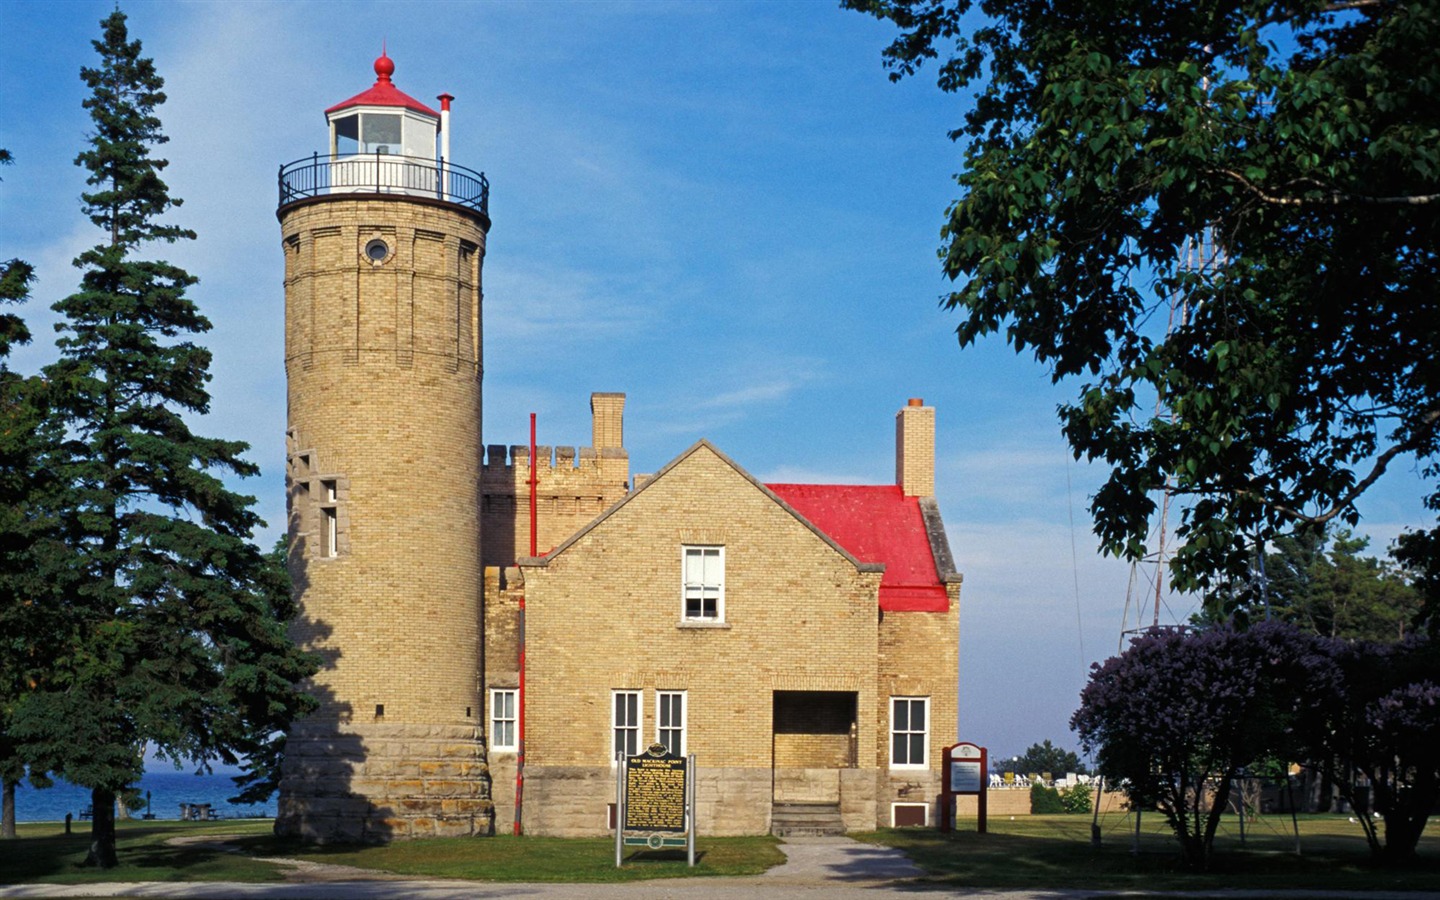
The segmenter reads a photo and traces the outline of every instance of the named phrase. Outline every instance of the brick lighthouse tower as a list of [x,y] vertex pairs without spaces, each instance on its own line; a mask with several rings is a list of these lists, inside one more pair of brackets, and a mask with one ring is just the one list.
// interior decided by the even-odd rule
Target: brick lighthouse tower
[[285,361],[288,380],[287,485],[289,504],[289,563],[300,611],[294,637],[324,661],[309,687],[321,702],[318,710],[295,725],[287,741],[276,832],[321,841],[380,841],[407,837],[487,833],[493,827],[477,674],[480,656],[481,272],[488,227],[488,185],[483,175],[450,163],[450,94],[440,94],[438,112],[394,87],[394,62],[384,54],[374,62],[375,85],[328,110],[329,151],[281,167],[279,216],[285,261]]

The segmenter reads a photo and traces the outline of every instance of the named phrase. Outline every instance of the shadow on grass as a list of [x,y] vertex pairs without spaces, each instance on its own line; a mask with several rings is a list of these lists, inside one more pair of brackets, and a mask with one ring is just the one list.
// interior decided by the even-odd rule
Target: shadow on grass
[[[622,855],[622,864],[636,863],[640,864],[653,863],[677,863],[688,866],[687,852],[682,849],[670,849],[652,850],[647,848],[638,850]],[[697,847],[695,857],[697,867],[703,864],[706,853]]]
[[[0,884],[160,881],[257,881],[278,880],[277,868],[221,848],[205,837],[212,835],[218,838],[234,830],[213,826],[150,823],[132,824],[118,823],[118,867],[106,871],[83,865],[92,839],[87,828],[66,836],[60,828],[52,826],[22,826],[19,837],[0,846]],[[191,839],[198,843],[166,843],[175,838]]]
[[615,866],[614,838],[559,838],[503,835],[490,837],[434,838],[421,841],[400,841],[383,845],[303,845],[280,838],[255,836],[237,841],[247,854],[264,857],[281,857],[373,870],[406,877],[445,878],[493,882],[604,883],[696,876],[754,876],[785,860],[776,839],[770,836],[701,838],[696,852],[697,866],[688,866],[684,849],[627,848],[621,868]]
[[901,849],[929,874],[924,883],[971,887],[1025,889],[1066,888],[1115,891],[1273,889],[1440,891],[1440,838],[1423,839],[1419,859],[1401,869],[1375,866],[1363,838],[1347,833],[1343,822],[1329,817],[1301,824],[1302,856],[1294,854],[1295,836],[1275,823],[1255,824],[1242,845],[1233,826],[1217,836],[1211,868],[1203,873],[1184,869],[1175,840],[1159,820],[1145,817],[1136,852],[1133,819],[1124,818],[1108,823],[1099,848],[1089,844],[1089,817],[1033,816],[1023,820],[990,822],[990,834],[977,834],[972,819],[968,828],[946,836],[929,830],[892,830],[865,835],[861,838]]
[[0,856],[0,883],[11,884],[47,880],[61,873],[76,870],[83,861],[89,846],[89,832],[77,832],[68,836],[63,833],[29,836],[5,841]]

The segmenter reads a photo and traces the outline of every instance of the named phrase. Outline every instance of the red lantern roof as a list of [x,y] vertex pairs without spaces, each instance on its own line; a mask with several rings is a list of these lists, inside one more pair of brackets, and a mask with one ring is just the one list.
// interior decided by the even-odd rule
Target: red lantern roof
[[391,77],[395,69],[395,64],[382,49],[382,55],[374,62],[374,68],[377,78],[375,84],[367,90],[325,110],[327,116],[352,107],[365,106],[384,106],[405,108],[436,119],[440,118],[439,113],[418,100],[402,92],[393,85]]

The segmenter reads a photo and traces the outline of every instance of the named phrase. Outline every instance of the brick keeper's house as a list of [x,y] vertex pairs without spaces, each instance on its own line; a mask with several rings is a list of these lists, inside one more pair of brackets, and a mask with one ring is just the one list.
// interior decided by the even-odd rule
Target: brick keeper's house
[[[935,824],[942,749],[956,740],[959,576],[952,561],[934,494],[934,409],[914,399],[896,415],[896,483],[879,486],[763,484],[703,439],[548,552],[508,569],[502,590],[498,570],[487,572],[485,664],[489,704],[489,756],[498,831],[513,822],[519,689],[518,600],[525,595],[525,760],[522,820],[527,834],[600,835],[612,826],[616,752],[637,753],[654,742],[697,758],[697,825],[703,834],[746,834],[803,826],[858,830],[898,824]],[[618,395],[599,395],[595,432],[620,435]],[[528,480],[528,459],[518,458],[511,481],[518,494]],[[554,470],[547,447],[537,460],[543,485]],[[581,450],[584,459],[599,458],[602,447]]]

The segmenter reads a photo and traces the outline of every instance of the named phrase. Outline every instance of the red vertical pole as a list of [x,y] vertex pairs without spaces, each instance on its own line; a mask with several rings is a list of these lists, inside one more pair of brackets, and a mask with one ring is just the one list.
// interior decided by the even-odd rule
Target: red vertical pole
[[530,417],[530,436],[529,455],[530,463],[529,494],[530,503],[529,512],[529,554],[532,558],[538,555],[537,512],[536,504],[538,480],[536,461],[536,414],[532,413]]

